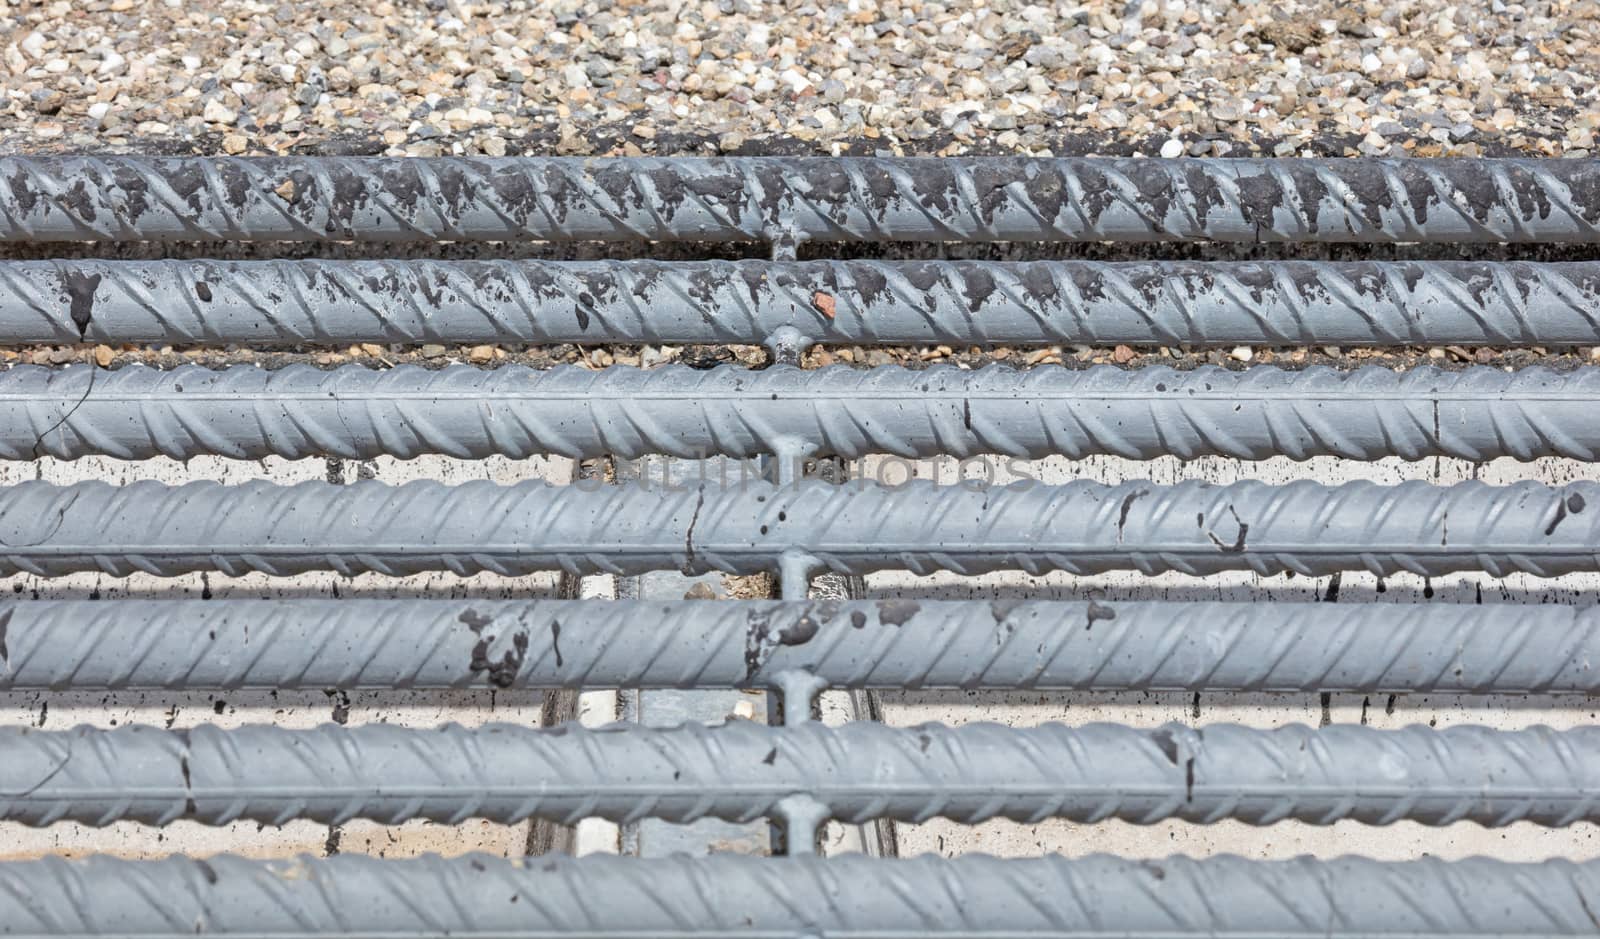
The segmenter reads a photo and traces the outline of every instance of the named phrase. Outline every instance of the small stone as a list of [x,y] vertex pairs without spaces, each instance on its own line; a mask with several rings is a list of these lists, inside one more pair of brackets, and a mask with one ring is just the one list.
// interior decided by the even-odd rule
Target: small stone
[[30,100],[34,110],[39,114],[48,115],[54,115],[60,111],[66,100],[65,94],[57,90],[46,88],[37,90],[30,95]]
[[284,180],[280,185],[274,188],[274,193],[286,202],[293,203],[296,197],[296,187],[293,179],[289,178]]
[[1263,41],[1269,43],[1282,50],[1298,54],[1315,43],[1315,26],[1307,22],[1285,21],[1273,21],[1259,28],[1257,33]]
[[241,135],[235,134],[224,135],[222,142],[222,147],[225,152],[231,155],[235,155],[243,152],[247,149],[249,144],[247,138]]
[[1254,357],[1254,353],[1252,348],[1248,346],[1237,346],[1230,351],[1229,356],[1237,361],[1246,362],[1251,361]]
[[832,319],[836,316],[836,299],[830,295],[820,291],[813,294],[813,305],[825,318]]
[[1161,147],[1160,152],[1161,157],[1171,159],[1182,156],[1185,152],[1185,147],[1182,141],[1175,138],[1167,140]]
[[237,120],[237,112],[223,105],[219,99],[214,98],[207,102],[203,110],[202,118],[209,123],[232,124]]
[[649,140],[655,138],[657,132],[655,127],[649,124],[640,123],[634,126],[632,130],[632,135],[639,138]]
[[1137,356],[1135,352],[1130,346],[1118,344],[1114,349],[1112,355],[1112,360],[1118,364],[1126,364],[1134,359]]
[[93,356],[96,363],[101,367],[109,366],[114,357],[114,350],[109,346],[101,344],[94,347],[93,352]]
[[1362,57],[1361,64],[1361,68],[1363,72],[1370,76],[1382,70],[1383,66],[1382,60],[1375,54],[1369,52]]
[[442,357],[446,354],[446,349],[444,345],[433,343],[429,343],[421,346],[420,351],[421,357],[430,359]]
[[470,361],[478,363],[485,363],[493,360],[495,356],[495,350],[493,346],[487,345],[478,345],[471,348],[468,355]]

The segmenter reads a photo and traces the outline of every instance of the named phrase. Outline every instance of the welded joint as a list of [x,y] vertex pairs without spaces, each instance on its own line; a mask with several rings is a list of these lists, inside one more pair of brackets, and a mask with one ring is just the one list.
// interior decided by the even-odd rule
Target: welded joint
[[[797,260],[799,247],[806,239],[806,235],[791,213],[785,212],[763,233],[770,246],[770,259],[775,262],[793,262]],[[778,327],[762,341],[775,364],[799,365],[801,353],[815,341],[790,324]]]
[[799,366],[804,350],[816,343],[815,339],[806,335],[792,325],[787,324],[774,329],[761,343],[767,350],[774,365],[788,365]]
[[807,233],[800,225],[792,212],[784,210],[764,229],[763,236],[769,245],[771,261],[797,261],[799,246],[808,239]]
[[800,726],[810,721],[818,696],[831,685],[829,681],[804,668],[784,669],[771,677],[772,687],[781,698],[783,709],[783,722],[785,726]]
[[805,793],[796,793],[783,797],[775,807],[775,814],[784,831],[784,853],[789,856],[815,855],[818,833],[832,814],[829,808],[815,797]]
[[[804,600],[808,598],[811,577],[821,569],[822,565],[813,557],[802,552],[789,551],[782,554],[776,572],[780,590],[780,599],[789,600]],[[779,458],[782,464],[790,465],[794,462],[790,457],[780,454]],[[780,486],[793,484],[794,480],[782,481],[783,471],[780,465]]]
[[773,455],[778,462],[776,477],[776,483],[781,488],[796,487],[803,476],[804,461],[818,450],[815,443],[800,436],[784,435],[776,438],[772,442]]

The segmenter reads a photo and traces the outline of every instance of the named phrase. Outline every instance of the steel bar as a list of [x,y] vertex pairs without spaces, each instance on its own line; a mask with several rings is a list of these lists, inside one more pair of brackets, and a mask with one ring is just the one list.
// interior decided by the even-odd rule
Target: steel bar
[[447,368],[435,371],[409,366],[381,371],[350,365],[329,372],[299,365],[272,372],[248,365],[216,371],[190,366],[165,371],[136,366],[111,371],[20,366],[0,373],[0,459],[102,455],[128,459],[215,454],[240,459],[328,455],[353,459],[440,453],[462,458],[556,454],[572,457],[668,455],[696,459],[712,454],[747,457],[776,452],[859,457],[873,454],[1032,457],[1113,454],[1133,459],[1222,455],[1246,459],[1331,455],[1359,459],[1444,456],[1473,460],[1559,456],[1592,461],[1600,457],[1600,426],[1592,412],[1600,391],[1600,369],[1506,371],[1366,368],[1357,371],[1199,368],[1093,369],[822,368],[610,369]]
[[441,688],[479,686],[514,688],[775,688],[784,674],[804,669],[837,688],[1024,688],[1111,691],[1327,691],[1377,693],[1600,693],[1600,607],[1423,604],[980,601],[607,601],[343,600],[16,601],[0,606],[0,690]]
[[972,574],[1005,569],[1082,574],[1115,570],[1208,574],[1234,570],[1319,576],[1345,570],[1433,575],[1465,570],[1547,576],[1600,570],[1600,483],[1435,486],[1418,480],[1388,487],[1362,481],[1340,485],[1184,482],[1177,485],[1019,482],[1006,486],[803,482],[784,486],[754,479],[673,484],[574,485],[416,482],[395,486],[366,480],[347,485],[196,482],[175,487],[144,481],[119,487],[96,481],[60,486],[33,480],[0,489],[0,572],[55,576],[84,571],[170,575],[199,571],[285,575],[317,570],[405,575],[437,570],[515,574],[558,569],[573,573],[633,573],[672,568],[688,572],[759,573],[786,562],[849,574],[894,569]]
[[1109,344],[1282,345],[1593,344],[1600,333],[1600,262],[1117,262],[849,261],[769,262],[321,260],[287,261],[168,260],[136,262],[75,259],[0,263],[0,340],[8,342],[109,342],[283,344],[326,343],[757,343],[789,328],[813,343]]
[[1582,242],[1600,240],[1600,164],[1593,160],[1288,160],[948,158],[508,159],[29,157],[0,158],[0,240],[468,240],[993,240],[1104,241],[1109,240]]
[[42,732],[29,728],[0,728],[0,819],[41,826],[64,820],[100,825],[129,820],[161,825],[183,818],[215,826],[246,819],[275,825],[299,818],[337,825],[356,818],[392,824],[418,819],[457,824],[472,817],[510,824],[537,817],[569,825],[594,816],[628,824],[646,817],[684,824],[708,817],[737,822],[784,815],[784,802],[801,792],[825,818],[856,824],[880,817],[919,823],[936,817],[974,825],[995,817],[1033,823],[1055,816],[1086,824],[1114,818],[1144,825],[1175,818],[1204,824],[1229,819],[1262,825],[1288,819],[1323,825],[1346,819],[1381,825],[1407,820],[1438,826],[1466,819],[1497,828],[1520,820],[1553,827],[1600,819],[1600,729],[1502,731],[1481,727],[1376,729],[1353,725],[1262,731],[1230,724],[1145,730],[1113,724],[1045,725],[1022,729],[995,724],[898,728],[862,721],[831,728],[812,722],[780,728],[736,720],[716,727],[693,723],[663,730],[622,723],[595,731],[571,724],[543,730],[510,725],[422,730],[379,724],[294,731],[265,725],[224,731],[207,725],[176,733],[149,727]]
[[444,936],[513,939],[716,936],[758,938],[819,936],[868,939],[923,936],[1025,937],[1189,936],[1310,938],[1592,936],[1594,896],[1600,895],[1600,864],[1555,860],[1523,865],[1492,860],[1381,862],[1358,858],[1251,861],[1234,856],[1132,860],[1103,855],[1005,860],[982,856],[942,859],[679,857],[651,860],[601,856],[503,859],[484,855],[387,860],[346,853],[337,857],[252,861],[230,856],[131,861],[103,857],[10,862],[0,866],[0,918],[12,935],[56,939],[103,936],[190,939],[195,935],[406,939]]

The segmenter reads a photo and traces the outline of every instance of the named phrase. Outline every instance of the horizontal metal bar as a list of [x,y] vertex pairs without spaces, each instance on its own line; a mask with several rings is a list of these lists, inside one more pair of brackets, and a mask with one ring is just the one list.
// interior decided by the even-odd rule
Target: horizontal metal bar
[[123,342],[279,344],[326,343],[704,343],[759,342],[786,328],[815,343],[1109,344],[1218,345],[1592,344],[1600,330],[1600,262],[1124,262],[844,261],[770,262],[321,260],[271,261],[166,260],[133,262],[75,259],[0,263],[0,340],[11,342]]
[[1005,487],[853,482],[837,486],[813,480],[782,486],[752,479],[660,485],[587,481],[563,488],[539,482],[443,484],[426,480],[395,486],[366,480],[347,485],[196,482],[184,485],[26,482],[0,489],[0,573],[54,576],[83,571],[169,575],[199,571],[286,575],[318,570],[406,575],[437,570],[515,574],[558,569],[573,573],[637,573],[668,568],[748,574],[773,570],[782,562],[848,574],[894,569],[974,574],[1004,569],[1081,574],[1117,570],[1206,574],[1235,570],[1316,576],[1345,570],[1432,575],[1464,570],[1549,576],[1600,569],[1600,490],[1598,483],[1437,486],[1418,481],[1385,486],[1363,481],[1340,485],[1184,482],[1176,485],[1019,482]]
[[241,459],[327,455],[356,459],[438,453],[464,458],[558,454],[568,457],[796,453],[860,457],[868,454],[1037,457],[1112,454],[1134,459],[1223,455],[1246,459],[1332,455],[1353,458],[1449,456],[1472,460],[1555,456],[1600,459],[1600,426],[1592,412],[1600,391],[1600,369],[1503,371],[1497,368],[1335,371],[1255,369],[1039,369],[768,368],[553,369],[448,367],[434,372],[410,365],[382,371],[353,366],[327,371],[299,365],[275,371],[246,366],[214,371],[189,365],[165,372],[137,365],[112,371],[21,366],[0,373],[0,459],[105,455],[128,459],[216,454]]
[[1600,239],[1600,166],[1591,160],[1283,160],[952,158],[507,159],[28,157],[0,158],[0,240],[409,240],[632,239],[877,241],[898,239],[1070,241],[1211,239],[1228,241],[1592,241]]
[[503,724],[421,730],[378,724],[293,731],[270,726],[172,731],[141,727],[40,732],[30,728],[0,728],[0,819],[39,826],[67,820],[96,825],[133,821],[164,825],[181,818],[213,825],[249,820],[278,825],[297,818],[337,824],[360,818],[392,825],[420,818],[454,825],[473,817],[506,824],[537,818],[571,824],[594,816],[624,823],[650,817],[683,824],[710,817],[741,823],[785,814],[785,801],[801,793],[821,817],[857,824],[879,817],[919,823],[935,817],[973,825],[996,817],[1031,823],[1054,817],[1087,824],[1113,818],[1146,825],[1172,818],[1206,824],[1228,819],[1261,825],[1291,819],[1321,825],[1347,819],[1380,826],[1404,820],[1439,826],[1465,819],[1496,827],[1524,821],[1553,827],[1600,819],[1600,729],[1500,731],[1482,727],[1374,729],[1361,726],[1287,727],[1266,731],[1231,725],[1141,730],[1114,724],[1044,725],[1022,729],[993,724],[893,728],[873,722],[775,727],[735,721],[711,728],[696,722],[665,730],[624,723],[596,731],[569,724],[545,730]]
[[921,936],[997,937],[1264,936],[1339,939],[1403,937],[1593,936],[1592,898],[1600,893],[1600,863],[1556,860],[1520,865],[1481,858],[1452,862],[1431,858],[1393,864],[1358,858],[1251,861],[1236,857],[1131,860],[1104,855],[1003,860],[989,857],[880,859],[854,855],[832,858],[675,857],[649,860],[601,856],[502,859],[483,855],[389,860],[348,854],[255,862],[231,856],[132,861],[102,857],[0,864],[0,918],[14,935],[37,937],[143,936],[147,939],[192,939],[193,934],[292,939],[331,936],[406,939],[443,936],[517,939],[710,936],[875,939]]
[[1331,691],[1385,693],[1600,693],[1600,607],[1425,604],[980,601],[901,600],[800,602],[393,600],[349,598],[337,600],[224,600],[14,601],[0,606],[0,689],[313,689],[489,687],[777,688],[782,675],[804,669],[833,686],[856,688],[1022,688],[1115,691]]

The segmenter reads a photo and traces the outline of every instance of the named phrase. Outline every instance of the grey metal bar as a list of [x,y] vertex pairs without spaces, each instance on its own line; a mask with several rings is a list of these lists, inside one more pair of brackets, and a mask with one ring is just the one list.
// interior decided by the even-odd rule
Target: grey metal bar
[[1359,371],[1201,368],[1089,369],[827,368],[808,371],[785,365],[754,372],[738,368],[554,369],[449,367],[434,372],[409,365],[390,370],[236,367],[215,371],[189,365],[165,372],[136,365],[112,371],[20,366],[0,373],[0,459],[73,458],[97,453],[127,459],[215,454],[241,459],[327,455],[353,459],[438,453],[464,458],[558,454],[571,457],[667,455],[695,459],[714,454],[969,456],[993,453],[1029,457],[1113,454],[1135,459],[1223,455],[1246,459],[1332,455],[1353,458],[1449,456],[1472,460],[1557,456],[1600,459],[1600,424],[1592,413],[1600,391],[1600,369],[1517,371],[1364,368]]
[[168,575],[198,571],[284,575],[316,570],[404,575],[435,570],[513,574],[558,569],[573,573],[636,573],[654,569],[755,573],[774,570],[788,556],[843,574],[895,569],[972,574],[1003,569],[1087,573],[1120,570],[1206,574],[1232,570],[1319,575],[1355,569],[1435,575],[1464,570],[1551,576],[1600,568],[1600,484],[1577,481],[1557,488],[1525,481],[1511,486],[1349,483],[1341,485],[1184,482],[1176,485],[1018,482],[1002,488],[959,485],[802,482],[786,487],[752,480],[616,486],[415,482],[395,487],[369,480],[346,485],[195,482],[187,485],[23,482],[0,490],[0,572],[55,576],[82,571]]
[[[880,817],[915,823],[939,817],[970,825],[999,817],[1033,824],[1053,816],[1086,824],[1114,818],[1145,825],[1173,818],[1205,824],[1227,819],[1262,825],[1288,819],[1323,825],[1346,819],[1382,826],[1406,819],[1437,826],[1465,820],[1496,827],[1522,821],[1553,827],[1600,819],[1600,729],[1500,731],[1481,727],[1376,729],[1348,725],[1314,729],[1297,725],[1266,731],[1232,725],[1146,730],[1111,724],[892,728],[868,721],[827,728],[814,721],[780,728],[737,720],[717,727],[691,723],[664,730],[623,724],[594,731],[570,724],[542,730],[506,724],[421,730],[379,724],[294,731],[265,725],[223,731],[206,725],[178,733],[143,727],[42,732],[29,728],[0,728],[0,819],[42,827],[65,819],[99,826],[127,820],[164,825],[181,818],[218,826],[243,819],[278,825],[297,818],[337,825],[358,817],[392,825],[419,818],[455,825],[471,817],[509,824],[539,817],[569,825],[593,816],[626,823],[649,817],[683,824],[711,817],[740,823],[785,814],[784,803],[799,792],[817,808],[816,819],[859,823]],[[810,844],[810,832],[790,832],[791,840]]]
[[1415,604],[1226,603],[884,600],[803,602],[391,600],[348,598],[337,600],[223,600],[15,601],[0,606],[0,690],[187,689],[314,689],[487,687],[773,688],[784,673],[804,670],[838,688],[1023,688],[1088,690],[1293,691],[1598,694],[1600,682],[1600,607]]
[[483,856],[389,860],[345,855],[259,862],[228,856],[150,861],[51,859],[0,864],[0,918],[16,936],[178,939],[200,935],[407,939],[444,936],[514,939],[711,936],[870,939],[921,936],[973,937],[1260,936],[1319,938],[1593,936],[1592,898],[1600,893],[1600,864],[1556,860],[1521,865],[1479,858],[1451,863],[1432,858],[1394,864],[1354,858],[1258,862],[1230,856],[1136,861],[1102,855],[1008,860],[979,856],[943,859],[681,857],[653,860],[610,857],[505,859]]
[[914,239],[955,240],[1494,241],[1592,241],[1600,239],[1600,162],[1593,160],[1265,160],[954,158],[509,159],[28,157],[0,158],[0,240],[432,240],[583,239],[831,241]]
[[133,262],[77,259],[0,263],[0,339],[9,342],[124,342],[280,344],[381,342],[426,343],[762,342],[783,328],[815,343],[1110,344],[1414,345],[1419,344],[1592,344],[1600,332],[1600,264],[1593,262],[1115,262],[848,261],[768,262],[320,260],[280,261],[169,260]]

